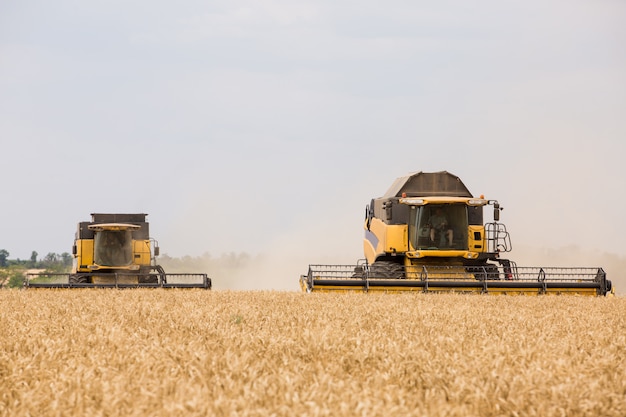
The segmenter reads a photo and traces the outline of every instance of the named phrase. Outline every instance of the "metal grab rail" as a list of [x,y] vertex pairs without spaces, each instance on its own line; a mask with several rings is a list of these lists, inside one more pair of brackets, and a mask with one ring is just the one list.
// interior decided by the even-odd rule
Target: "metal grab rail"
[[487,244],[488,252],[494,253],[509,252],[512,250],[512,245],[510,237],[505,225],[503,223],[495,222],[485,224],[485,237]]

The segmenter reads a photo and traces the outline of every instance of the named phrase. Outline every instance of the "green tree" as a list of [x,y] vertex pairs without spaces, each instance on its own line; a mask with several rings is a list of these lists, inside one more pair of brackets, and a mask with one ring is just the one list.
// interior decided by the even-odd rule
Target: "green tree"
[[35,263],[36,265],[38,253],[36,251],[32,251],[30,259],[34,267]]
[[24,270],[15,270],[11,272],[11,273],[8,284],[8,287],[13,288],[18,288],[23,286],[25,277],[23,271]]
[[50,265],[54,264],[58,262],[58,255],[55,253],[51,253],[48,253],[43,260],[46,265]]
[[61,254],[61,259],[63,266],[68,267],[72,265],[72,259],[73,261],[72,255],[67,252],[65,252]]
[[7,267],[7,260],[9,255],[10,255],[8,251],[4,249],[1,249],[0,252],[0,267]]

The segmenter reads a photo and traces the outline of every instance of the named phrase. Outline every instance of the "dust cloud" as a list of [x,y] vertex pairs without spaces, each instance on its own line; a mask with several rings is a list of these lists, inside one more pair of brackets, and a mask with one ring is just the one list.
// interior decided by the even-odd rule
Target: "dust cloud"
[[173,258],[165,255],[160,258],[159,262],[167,272],[176,273],[207,273],[212,280],[213,289],[252,290],[283,290],[287,291],[299,289],[298,282],[299,276],[307,272],[308,265],[304,259],[293,259],[287,260],[267,254],[227,253],[214,257],[207,253],[198,257],[187,256],[180,258]]
[[[338,211],[335,206],[325,202],[310,201],[303,208],[282,208],[286,211],[299,213],[292,218],[282,218],[280,224],[266,225],[277,229],[270,236],[262,226],[262,215],[253,223],[233,223],[225,227],[216,227],[216,223],[206,224],[191,223],[188,218],[216,219],[222,215],[213,213],[202,217],[192,209],[187,217],[178,219],[167,239],[167,246],[182,252],[190,247],[204,248],[201,256],[184,256],[179,258],[162,254],[158,260],[167,272],[205,272],[212,278],[213,289],[300,291],[299,282],[300,275],[307,274],[309,264],[354,264],[363,257],[363,204],[349,206],[345,211]],[[179,233],[193,229],[211,230],[212,241],[221,243],[219,247],[206,242],[205,234]],[[334,196],[334,203],[341,207],[347,196]],[[241,236],[247,236],[244,242],[238,242]],[[210,207],[198,203],[196,207]],[[220,247],[235,249],[220,249]]]
[[226,253],[215,257],[206,252],[203,256],[194,257],[186,256],[179,259],[164,255],[159,258],[159,262],[166,272],[175,273],[206,273],[212,280],[213,289],[299,291],[299,277],[307,273],[309,264],[356,264],[357,258],[333,256],[315,256],[305,252],[294,255],[279,251],[272,252],[252,255],[245,253]]

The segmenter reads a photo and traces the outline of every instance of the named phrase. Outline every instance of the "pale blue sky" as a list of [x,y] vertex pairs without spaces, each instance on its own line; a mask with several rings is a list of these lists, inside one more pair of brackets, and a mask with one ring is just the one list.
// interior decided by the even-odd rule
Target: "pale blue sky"
[[351,261],[362,255],[362,216],[369,199],[383,194],[395,178],[411,172],[446,170],[460,176],[473,193],[500,200],[505,209],[503,216],[515,244],[553,248],[568,244],[624,256],[626,225],[623,214],[626,173],[626,4],[622,1],[491,1],[480,2],[368,1],[180,1],[0,2],[0,176],[3,180],[0,245],[14,257],[28,258],[33,249],[41,254],[70,251],[76,224],[94,212],[146,212],[163,252],[173,256],[243,252],[276,256],[294,262],[294,275],[306,271],[306,262]]

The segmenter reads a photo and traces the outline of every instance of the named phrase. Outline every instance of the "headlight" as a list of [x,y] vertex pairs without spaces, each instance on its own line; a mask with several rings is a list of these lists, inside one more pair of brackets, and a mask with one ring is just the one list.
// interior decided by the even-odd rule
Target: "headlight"
[[483,206],[487,204],[487,200],[483,199],[472,199],[468,200],[467,204],[471,206]]
[[403,204],[414,205],[424,205],[425,203],[424,199],[420,198],[402,198],[398,201]]

